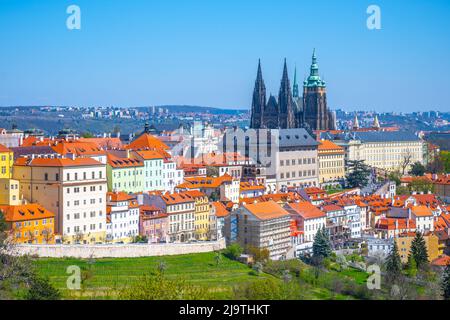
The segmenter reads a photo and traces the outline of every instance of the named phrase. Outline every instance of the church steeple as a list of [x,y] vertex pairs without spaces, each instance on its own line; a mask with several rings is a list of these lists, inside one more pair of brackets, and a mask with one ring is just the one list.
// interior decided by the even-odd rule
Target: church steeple
[[293,109],[293,99],[290,84],[288,73],[287,63],[285,58],[284,63],[283,74],[279,93],[278,102],[280,111],[279,120],[279,128],[295,128],[295,121]]
[[378,117],[379,116],[375,115],[373,126],[373,128],[380,129],[380,127],[381,127],[379,122]]
[[257,75],[253,94],[251,114],[251,119],[250,128],[260,128],[262,124],[262,118],[266,104],[266,89],[263,78],[261,64],[260,60],[258,60],[258,64]]
[[359,128],[359,122],[357,114],[357,112],[355,112],[355,116],[353,122],[353,128],[354,130],[358,130]]
[[314,48],[312,56],[312,61],[310,69],[310,74],[308,78],[304,81],[304,86],[307,87],[325,87],[325,82],[320,78],[319,73],[319,68],[317,62],[317,58],[316,53]]
[[294,98],[298,98],[299,96],[299,90],[297,80],[297,70],[295,66],[294,73],[293,90],[293,96]]

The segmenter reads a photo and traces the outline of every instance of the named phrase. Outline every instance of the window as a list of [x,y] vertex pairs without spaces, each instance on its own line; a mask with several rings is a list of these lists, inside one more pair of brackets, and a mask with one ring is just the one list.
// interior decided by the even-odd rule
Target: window
[[48,173],[45,173],[44,176],[44,180],[47,181],[48,181]]

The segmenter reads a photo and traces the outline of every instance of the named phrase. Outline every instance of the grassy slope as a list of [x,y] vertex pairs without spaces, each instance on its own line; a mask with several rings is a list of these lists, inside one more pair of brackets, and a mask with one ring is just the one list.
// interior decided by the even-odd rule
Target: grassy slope
[[[107,290],[121,287],[139,279],[143,275],[155,271],[160,261],[164,261],[167,267],[165,274],[169,277],[182,277],[195,285],[206,286],[216,293],[217,298],[227,298],[231,297],[233,286],[239,283],[251,281],[258,281],[273,276],[265,274],[256,277],[250,274],[251,269],[241,263],[222,257],[220,264],[216,266],[213,253],[196,254],[159,257],[113,259],[97,259],[92,265],[92,277],[85,282],[86,286],[84,294],[101,298],[111,295]],[[43,276],[49,277],[50,281],[68,297],[70,293],[66,288],[67,275],[66,270],[69,265],[78,265],[83,271],[90,266],[87,260],[73,259],[40,259],[36,261],[37,270]]]
[[[220,264],[216,267],[215,253],[200,253],[196,254],[160,257],[99,259],[91,263],[92,276],[85,282],[81,291],[71,291],[66,289],[66,282],[69,275],[66,272],[67,267],[73,265],[79,266],[83,271],[91,266],[87,260],[74,259],[70,258],[62,259],[39,259],[35,261],[38,272],[43,276],[47,277],[63,294],[67,298],[87,298],[106,299],[116,297],[116,290],[139,279],[142,275],[154,272],[161,261],[165,263],[167,268],[165,272],[166,276],[170,278],[181,277],[196,285],[207,287],[216,299],[231,299],[233,295],[233,287],[244,282],[259,281],[269,278],[278,279],[271,275],[264,273],[258,276],[252,275],[250,267],[222,256]],[[333,294],[321,284],[313,285],[304,284],[304,299],[353,299],[349,296]],[[330,272],[323,276],[323,280],[330,281],[334,278],[350,278],[355,280],[359,283],[364,283],[368,274],[354,270],[348,270],[342,273]]]

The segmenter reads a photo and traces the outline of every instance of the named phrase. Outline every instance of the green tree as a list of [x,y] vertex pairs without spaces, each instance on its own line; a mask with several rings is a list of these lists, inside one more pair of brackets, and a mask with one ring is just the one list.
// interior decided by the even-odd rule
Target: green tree
[[409,277],[415,277],[417,274],[417,264],[413,256],[411,255],[408,256],[407,269],[407,273]]
[[387,275],[388,280],[392,281],[397,280],[400,275],[401,277],[402,265],[400,255],[399,255],[397,243],[394,240],[394,244],[392,249],[389,255],[386,259],[385,265],[386,269]]
[[416,176],[422,176],[425,174],[426,168],[419,162],[415,162],[411,167],[409,174]]
[[417,231],[415,237],[413,240],[411,244],[411,248],[410,250],[409,257],[413,257],[418,269],[425,269],[428,265],[429,262],[425,239],[423,237],[422,233],[418,232]]
[[197,286],[192,285],[182,278],[169,279],[163,274],[157,271],[156,274],[146,275],[141,278],[121,291],[119,295],[120,299],[129,300],[201,300],[208,299],[208,294],[207,289]]
[[36,276],[32,278],[30,286],[25,296],[26,300],[57,300],[61,299],[61,295],[59,291],[53,287],[47,278],[41,278]]
[[450,300],[450,264],[448,264],[445,269],[443,276],[442,283],[441,282],[442,295],[444,300]]
[[243,248],[237,243],[231,243],[223,252],[223,254],[227,257],[231,259],[236,260],[240,257],[243,252]]
[[346,178],[348,185],[352,188],[356,188],[356,187],[360,188],[365,187],[368,183],[369,177],[371,173],[370,168],[361,160],[350,160],[347,165],[348,167],[348,173]]
[[88,132],[84,132],[83,134],[82,132],[82,137],[85,138],[94,138],[94,135],[92,133]]
[[402,176],[400,172],[398,171],[394,171],[389,173],[388,178],[389,180],[395,182],[397,187],[400,186],[401,182],[401,176]]
[[321,260],[330,256],[332,252],[331,247],[331,245],[328,234],[324,226],[317,231],[317,232],[314,238],[313,247],[313,257],[317,259]]
[[412,193],[412,191],[428,193],[426,192],[433,192],[434,187],[432,182],[426,179],[416,178],[418,179],[414,179],[409,185],[409,189]]
[[249,246],[247,250],[249,254],[253,256],[254,263],[255,262],[259,262],[263,264],[264,264],[268,261],[270,257],[270,253],[268,249],[265,248],[263,249],[258,248],[253,246]]

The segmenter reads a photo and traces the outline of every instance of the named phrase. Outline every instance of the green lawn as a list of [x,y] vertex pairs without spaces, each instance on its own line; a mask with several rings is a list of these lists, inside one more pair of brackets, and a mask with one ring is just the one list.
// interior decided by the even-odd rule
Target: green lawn
[[[39,274],[47,278],[68,298],[80,296],[86,298],[92,297],[102,299],[116,296],[115,290],[140,279],[143,275],[154,272],[162,260],[166,265],[165,275],[169,278],[181,277],[196,285],[204,286],[211,290],[218,299],[226,299],[231,297],[233,286],[244,282],[259,281],[273,276],[266,274],[255,276],[250,274],[251,269],[245,265],[222,256],[220,264],[216,267],[215,253],[201,253],[197,254],[157,257],[96,259],[90,265],[88,260],[66,258],[62,259],[38,259],[35,263]],[[67,290],[66,283],[68,277],[66,273],[67,267],[72,265],[79,266],[82,270],[86,270],[91,266],[91,277],[84,282],[83,290],[79,292]]]

